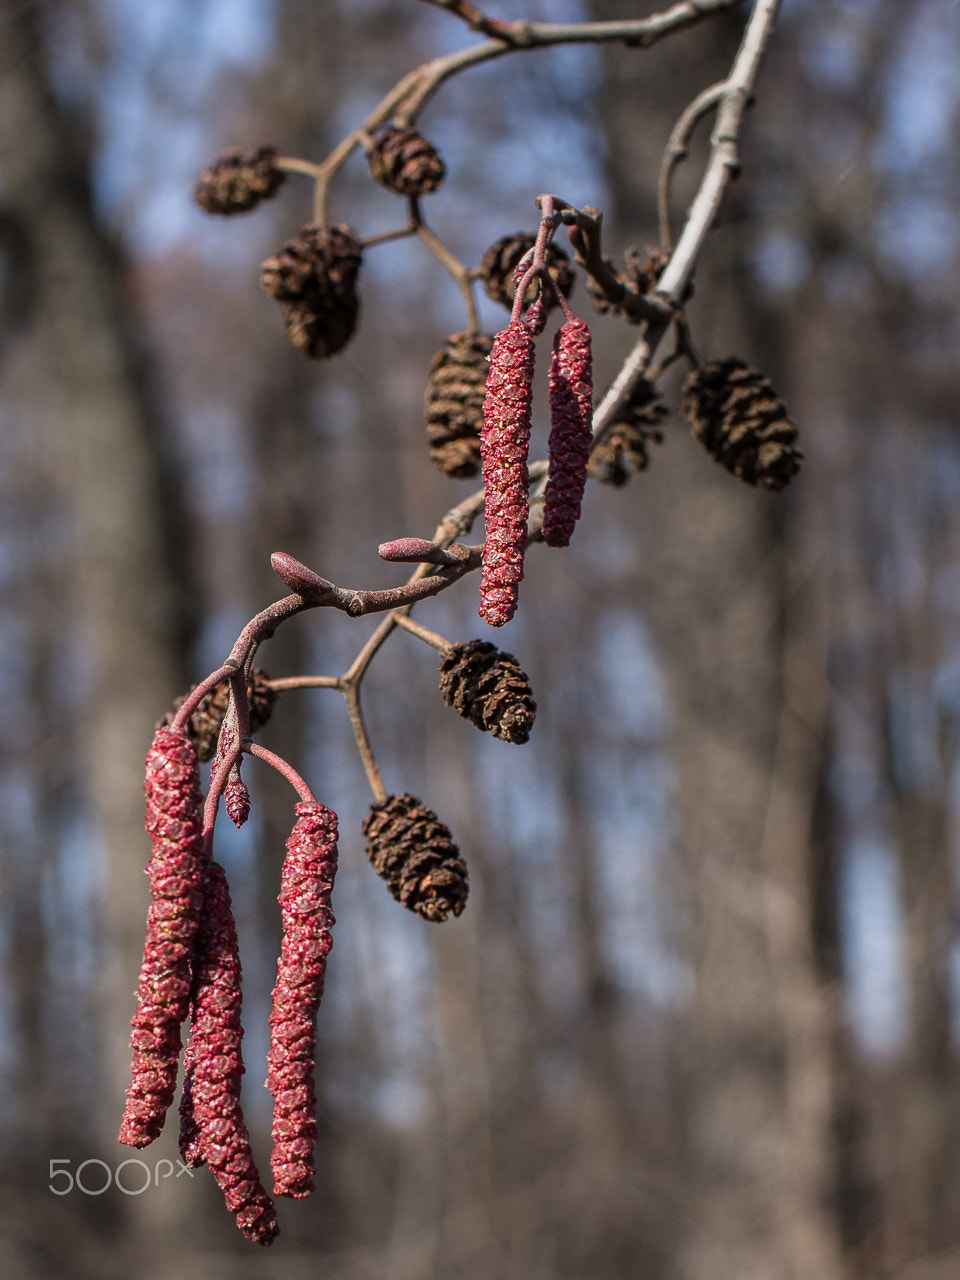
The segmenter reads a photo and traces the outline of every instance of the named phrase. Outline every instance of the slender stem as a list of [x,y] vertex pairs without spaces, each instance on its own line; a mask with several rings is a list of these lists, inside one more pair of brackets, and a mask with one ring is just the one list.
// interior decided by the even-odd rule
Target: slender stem
[[473,281],[471,273],[443,244],[435,234],[423,221],[415,197],[412,201],[414,213],[416,234],[439,260],[458,285],[463,295],[468,315],[469,332],[476,334],[479,330],[479,320],[473,288]]
[[363,250],[375,245],[408,237],[418,233],[417,223],[410,221],[402,227],[372,235],[363,239],[361,243]]
[[282,171],[300,173],[315,179],[321,174],[321,167],[318,163],[305,160],[297,157],[285,156],[278,156],[274,162],[274,167]]
[[304,780],[290,764],[275,753],[254,742],[247,741],[244,745],[244,750],[249,754],[264,761],[272,767],[286,779],[297,792],[302,802],[316,803],[316,798]]
[[240,664],[234,659],[230,658],[201,682],[184,700],[173,719],[171,729],[176,732],[184,732],[186,724],[204,697],[213,689],[234,674]]
[[443,654],[449,653],[452,647],[451,643],[437,633],[415,622],[407,614],[395,614],[395,619],[398,626],[416,636]]
[[376,801],[380,803],[386,799],[387,793],[371,746],[361,710],[359,680],[348,685],[344,690],[344,694],[358,749],[368,781]]
[[298,676],[278,678],[265,681],[265,685],[276,692],[280,692],[305,688],[328,688],[338,690],[342,689],[342,682],[340,677],[317,675]]
[[703,178],[688,212],[686,222],[676,248],[658,284],[656,292],[678,306],[682,304],[704,241],[715,220],[730,180],[739,171],[738,138],[746,107],[752,99],[753,89],[779,8],[780,0],[756,0],[719,103],[716,123],[711,139],[711,155]]
[[722,81],[705,89],[686,107],[672,130],[663,156],[658,182],[658,207],[660,248],[667,251],[672,250],[673,244],[669,224],[669,202],[671,181],[676,166],[687,156],[690,138],[696,125],[721,99],[726,89],[727,81]]

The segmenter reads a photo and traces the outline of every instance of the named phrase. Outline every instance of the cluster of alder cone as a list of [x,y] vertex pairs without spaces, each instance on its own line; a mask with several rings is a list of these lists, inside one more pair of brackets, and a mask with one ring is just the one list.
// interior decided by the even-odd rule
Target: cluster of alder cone
[[[219,800],[237,827],[247,820],[251,801],[239,772],[243,753],[257,755],[283,772],[300,796],[281,877],[282,942],[271,1008],[267,1085],[273,1096],[273,1194],[302,1199],[314,1187],[316,1020],[332,938],[331,896],[337,864],[337,819],[288,764],[251,740],[270,715],[278,690],[252,662],[257,646],[277,622],[308,605],[306,579],[338,591],[283,554],[273,562],[295,593],[248,624],[250,643],[186,695],[158,726],[147,758],[145,783],[151,900],[132,1031],[132,1075],[119,1140],[139,1148],[158,1137],[176,1093],[184,1025],[189,1022],[180,1103],[180,1151],[186,1163],[210,1167],[243,1234],[266,1245],[279,1234],[274,1204],[258,1173],[240,1104],[243,1065],[238,941],[226,878],[211,853]],[[431,459],[453,478],[483,474],[485,535],[480,568],[480,616],[497,627],[514,616],[530,530],[529,451],[535,345],[551,308],[559,306],[565,317],[554,338],[549,374],[549,464],[536,536],[551,546],[566,547],[577,523],[587,475],[618,485],[648,464],[647,448],[665,411],[647,382],[600,437],[594,438],[590,331],[568,306],[573,279],[568,257],[551,239],[561,222],[546,196],[538,232],[506,235],[488,250],[473,277],[512,312],[509,323],[494,337],[472,329],[451,335],[433,361],[425,404]],[[683,412],[715,459],[746,482],[780,490],[800,466],[795,427],[767,381],[736,358],[694,369],[685,386]],[[344,225],[309,225],[262,265],[261,284],[280,303],[289,339],[307,355],[323,359],[343,349],[356,328],[359,312],[357,282],[365,245]],[[467,871],[450,833],[434,812],[411,795],[384,795],[374,803],[364,825],[369,859],[400,903],[431,921],[461,914],[467,897]],[[537,707],[517,659],[481,639],[451,644],[429,633],[442,654],[440,685],[445,702],[478,727],[512,743],[526,743]],[[199,179],[195,198],[207,212],[226,215],[247,211],[277,192],[285,178],[284,160],[273,147],[224,153]],[[439,188],[446,169],[435,148],[410,126],[390,125],[368,141],[370,174],[390,190],[414,200]],[[588,289],[599,311],[618,311],[617,290],[645,293],[665,257],[654,255],[642,266],[630,255],[622,272],[604,259],[602,284],[588,278]],[[435,544],[404,538],[380,551],[385,558],[458,563]],[[200,764],[210,760],[208,795],[203,795]]]

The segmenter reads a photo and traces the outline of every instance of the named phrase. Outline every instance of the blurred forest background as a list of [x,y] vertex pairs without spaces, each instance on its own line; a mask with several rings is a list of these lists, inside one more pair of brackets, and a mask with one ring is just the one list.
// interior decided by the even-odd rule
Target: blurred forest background
[[[329,1276],[329,1280],[859,1280],[938,1280],[960,1272],[960,1111],[956,854],[960,736],[960,242],[959,7],[934,0],[789,0],[742,137],[743,171],[703,256],[689,313],[702,359],[739,355],[769,375],[798,423],[807,465],[784,495],[753,492],[708,459],[674,409],[648,470],[620,489],[593,484],[570,551],[533,550],[518,617],[497,640],[530,673],[540,712],[527,747],[488,740],[440,702],[434,651],[396,632],[365,682],[365,707],[388,790],[415,792],[451,826],[471,867],[472,898],[462,918],[436,927],[403,913],[365,862],[360,824],[370,800],[340,697],[324,691],[287,695],[262,740],[291,757],[342,821],[336,931],[321,1019],[319,1186],[311,1201],[281,1206],[282,1239],[266,1254],[240,1238],[206,1170],[130,1195],[50,1192],[50,1162],[175,1158],[176,1125],[143,1154],[116,1145],[147,896],[141,777],[152,726],[175,696],[220,661],[246,618],[282,593],[268,555],[283,548],[339,583],[374,587],[401,580],[375,553],[384,538],[424,535],[473,485],[444,478],[427,460],[421,402],[431,355],[465,320],[458,290],[418,242],[387,243],[365,255],[360,335],[339,357],[311,364],[286,344],[275,303],[257,288],[258,263],[310,218],[310,184],[291,177],[277,200],[240,219],[208,219],[190,200],[194,177],[224,146],[267,143],[318,160],[415,64],[475,39],[457,19],[411,0],[9,0],[0,7],[0,689],[0,1272],[25,1278]],[[420,119],[449,165],[447,185],[424,205],[432,227],[469,264],[498,236],[534,225],[539,191],[604,209],[608,253],[654,245],[656,168],[673,122],[691,97],[726,73],[747,11],[742,5],[647,50],[588,46],[516,54],[449,82]],[[245,970],[246,1111],[262,1167],[267,1164],[266,1017],[278,946],[277,887],[292,794],[252,764],[249,827],[218,837],[238,915]],[[342,672],[375,622],[325,610],[291,622],[260,655],[271,675]],[[369,235],[404,221],[403,203],[371,182],[358,155],[335,183],[331,215]],[[567,20],[654,11],[648,0],[501,0],[493,14]],[[452,639],[488,638],[470,579],[414,614]],[[593,324],[600,391],[634,340],[620,320],[593,316],[580,279],[572,301]],[[705,127],[678,185],[689,197],[705,153]],[[501,328],[506,313],[483,299],[483,328]]]

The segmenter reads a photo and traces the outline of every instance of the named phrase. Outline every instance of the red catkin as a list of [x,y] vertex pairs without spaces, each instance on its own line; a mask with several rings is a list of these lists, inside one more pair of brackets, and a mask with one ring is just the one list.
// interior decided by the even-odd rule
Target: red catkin
[[211,859],[204,868],[203,920],[198,932],[191,1009],[193,1024],[185,1058],[185,1077],[181,1105],[180,1151],[185,1163],[195,1166],[207,1162],[242,1233],[257,1244],[270,1245],[279,1233],[274,1205],[260,1181],[240,1103],[242,1073],[241,972],[237,936],[226,877],[221,866]]
[[202,800],[196,751],[186,734],[162,727],[157,730],[145,761],[146,826],[151,838],[151,855],[146,869],[152,892],[131,1037],[132,1075],[118,1141],[136,1147],[145,1147],[160,1134],[174,1095],[181,1044],[181,1024],[187,1016],[191,983],[191,953],[201,905],[201,871],[203,859]]
[[522,579],[529,507],[527,458],[529,446],[534,362],[534,339],[523,321],[513,321],[495,337],[490,355],[490,371],[487,378],[481,437],[481,459],[485,496],[485,519],[486,531],[480,586],[480,616],[492,626],[502,626],[511,619],[516,611],[519,584]]
[[273,991],[267,1085],[274,1098],[272,1167],[275,1194],[301,1199],[314,1191],[314,1151],[317,1133],[314,1081],[317,1013],[323,991],[326,959],[331,948],[334,919],[330,903],[338,859],[336,814],[317,802],[303,802],[296,806],[297,821],[288,840],[279,896],[283,931],[276,986]]
[[549,378],[549,393],[551,409],[551,431],[548,444],[549,474],[544,499],[542,530],[544,541],[552,547],[567,547],[580,514],[592,439],[592,367],[590,333],[585,321],[575,319],[565,322],[555,336]]

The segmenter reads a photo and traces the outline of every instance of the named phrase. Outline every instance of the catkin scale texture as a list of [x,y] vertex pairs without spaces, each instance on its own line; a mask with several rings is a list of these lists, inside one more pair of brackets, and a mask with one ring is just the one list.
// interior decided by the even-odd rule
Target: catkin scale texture
[[146,826],[151,838],[151,854],[147,869],[151,898],[131,1036],[132,1070],[118,1141],[136,1147],[145,1147],[160,1134],[175,1091],[181,1044],[180,1028],[188,1012],[191,977],[191,952],[201,905],[201,872],[203,860],[202,801],[196,752],[187,735],[162,727],[157,730],[147,756],[144,789],[146,797]]
[[485,540],[480,587],[480,615],[492,626],[502,626],[514,616],[517,605],[519,583],[522,579],[529,504],[527,458],[529,448],[534,362],[534,339],[522,321],[514,321],[497,335],[492,346],[484,403],[484,421],[481,436],[481,462],[485,493]]
[[301,1199],[314,1190],[314,1148],[317,1136],[315,1084],[316,1018],[323,992],[326,959],[332,946],[333,916],[331,898],[338,858],[336,814],[321,804],[304,802],[296,806],[297,821],[287,843],[279,897],[283,927],[280,959],[272,1001],[267,1086],[274,1098],[272,1167],[275,1193]]
[[567,546],[580,513],[592,440],[592,361],[589,329],[583,320],[573,319],[562,325],[555,336],[549,376],[549,393],[551,409],[551,429],[548,446],[550,468],[544,499],[542,530],[544,541],[554,547]]
[[240,1103],[241,1082],[244,1071],[241,1053],[241,973],[237,935],[225,873],[220,865],[210,859],[204,869],[203,917],[197,938],[194,980],[191,1000],[192,1030],[185,1057],[185,1074],[181,1105],[180,1153],[187,1165],[208,1164],[242,1233],[254,1242],[269,1246],[279,1233],[274,1206],[260,1181]]

